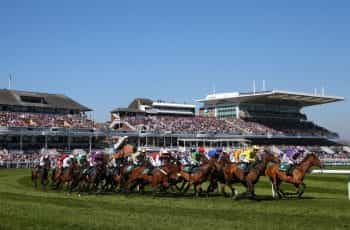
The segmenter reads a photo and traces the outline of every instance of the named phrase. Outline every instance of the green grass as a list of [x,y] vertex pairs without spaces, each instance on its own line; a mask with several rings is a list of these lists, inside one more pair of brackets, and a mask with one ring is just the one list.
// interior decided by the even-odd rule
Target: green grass
[[[34,189],[31,184],[28,170],[0,170],[0,229],[73,229],[141,229],[207,229],[214,230],[228,229],[232,230],[255,229],[291,229],[295,230],[300,229],[350,229],[350,203],[347,199],[347,178],[343,176],[331,176],[327,175],[311,176],[306,180],[307,188],[304,199],[300,200],[287,200],[275,201],[268,199],[258,202],[245,200],[235,201],[221,197],[197,198],[189,196],[177,198],[171,197],[158,197],[135,195],[127,197],[123,195],[104,195],[98,196],[94,195],[78,197],[76,194],[70,195],[63,191],[59,192],[50,191],[44,192]],[[264,177],[257,187],[257,194],[267,198],[271,195],[271,189],[269,184]],[[241,192],[242,187],[238,186]]]

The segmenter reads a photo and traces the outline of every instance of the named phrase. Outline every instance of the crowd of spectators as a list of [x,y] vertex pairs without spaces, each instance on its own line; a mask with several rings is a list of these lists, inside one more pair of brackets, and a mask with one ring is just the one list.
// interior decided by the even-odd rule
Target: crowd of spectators
[[24,154],[22,153],[24,152],[16,151],[8,151],[5,149],[0,151],[0,168],[28,168],[32,167],[38,163],[40,158],[42,155],[38,152],[32,152]]
[[185,133],[199,133],[203,132],[208,133],[230,133],[239,134],[243,131],[236,127],[236,125],[226,121],[227,120],[220,120],[213,118],[195,116],[197,117],[185,117],[163,116],[147,116],[138,118],[134,117],[128,117],[123,120],[127,122],[139,130],[143,131],[162,132]]
[[258,131],[258,127],[262,128],[262,130],[266,129],[269,133],[274,135],[278,134],[295,136],[299,135],[304,136],[320,136],[333,137],[337,137],[337,134],[330,131],[311,122],[307,121],[289,120],[280,120],[274,119],[276,120],[266,120],[252,121],[248,123],[254,124],[251,126],[255,127],[255,130]]
[[94,128],[94,122],[86,118],[86,116],[78,114],[74,115],[60,115],[56,114],[34,113],[30,113],[8,112],[0,112],[0,126],[5,127],[23,127],[48,128],[52,127],[65,128]]
[[220,120],[215,118],[195,116],[197,117],[185,117],[163,116],[146,116],[142,117],[127,117],[123,119],[137,129],[142,131],[159,132],[186,133],[213,133],[236,134],[263,135],[268,135],[315,136],[337,137],[337,135],[324,128],[318,126],[311,122],[294,120],[295,121],[280,121],[276,120],[264,121],[250,121],[239,119],[228,119]]

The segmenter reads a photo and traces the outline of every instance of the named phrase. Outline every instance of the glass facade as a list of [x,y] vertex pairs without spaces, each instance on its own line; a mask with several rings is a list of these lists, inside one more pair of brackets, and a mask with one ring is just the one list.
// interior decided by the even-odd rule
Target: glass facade
[[261,112],[270,112],[289,113],[296,113],[300,112],[300,108],[296,106],[279,105],[263,104],[259,104],[244,103],[240,104],[240,109],[244,111]]
[[220,104],[216,106],[217,110],[217,118],[221,119],[226,118],[236,118],[237,114],[237,109],[238,105],[236,104]]

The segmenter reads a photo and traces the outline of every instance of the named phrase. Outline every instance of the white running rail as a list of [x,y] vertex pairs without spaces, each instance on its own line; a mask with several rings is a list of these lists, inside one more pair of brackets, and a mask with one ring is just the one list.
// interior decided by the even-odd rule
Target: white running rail
[[349,175],[348,182],[348,197],[350,201],[350,170],[314,170],[310,173],[313,174],[323,174],[340,175]]

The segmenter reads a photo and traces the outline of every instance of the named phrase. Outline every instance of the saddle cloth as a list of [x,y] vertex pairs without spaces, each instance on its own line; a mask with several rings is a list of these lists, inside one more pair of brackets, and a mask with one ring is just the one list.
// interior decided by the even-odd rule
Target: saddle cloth
[[189,166],[185,167],[183,171],[190,174],[195,173],[199,171],[199,167],[195,166]]

